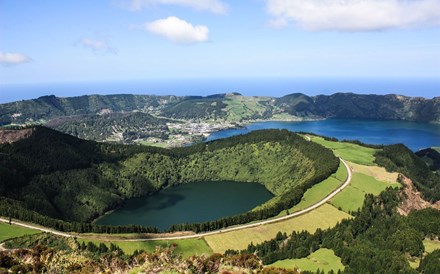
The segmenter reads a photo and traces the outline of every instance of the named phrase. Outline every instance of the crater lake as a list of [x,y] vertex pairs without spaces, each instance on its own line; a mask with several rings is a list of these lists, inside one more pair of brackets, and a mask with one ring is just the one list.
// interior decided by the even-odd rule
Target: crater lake
[[267,201],[273,197],[273,194],[266,189],[263,185],[256,183],[228,182],[193,182],[167,188],[149,196],[130,199],[120,208],[98,219],[96,223],[106,225],[127,225],[132,224],[146,226],[157,227],[162,230],[167,230],[172,224],[187,223],[197,223],[215,220],[224,217],[246,212]]

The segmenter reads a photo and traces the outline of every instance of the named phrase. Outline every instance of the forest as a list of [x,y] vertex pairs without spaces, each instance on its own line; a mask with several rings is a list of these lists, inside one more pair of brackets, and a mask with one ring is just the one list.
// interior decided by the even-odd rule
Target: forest
[[[303,258],[320,248],[327,248],[332,249],[346,267],[343,273],[439,273],[432,270],[439,266],[438,260],[440,256],[438,251],[434,252],[423,258],[424,246],[422,242],[424,238],[436,238],[440,236],[440,211],[433,209],[426,209],[412,212],[406,217],[398,214],[396,208],[399,202],[398,190],[389,188],[378,196],[368,195],[362,208],[354,214],[354,219],[346,219],[333,228],[325,230],[318,229],[314,234],[305,231],[295,232],[289,235],[279,233],[274,239],[255,245],[251,243],[246,250],[239,251],[229,250],[225,254],[257,254],[266,265],[279,260],[290,258]],[[422,258],[420,265],[418,271],[411,268],[408,262],[411,258],[415,259]]]
[[395,145],[385,146],[382,151],[379,151],[376,155],[376,163],[381,166],[385,167],[389,171],[399,172],[412,179],[416,187],[423,195],[426,200],[433,202],[440,200],[440,175],[432,172],[428,165],[408,148],[401,144],[397,144]]
[[35,127],[31,136],[13,143],[0,145],[0,210],[11,217],[42,224],[64,231],[107,231],[111,232],[142,231],[155,232],[156,228],[140,228],[135,226],[122,228],[111,228],[83,223],[87,223],[109,210],[120,206],[126,199],[153,193],[163,188],[178,184],[196,181],[238,181],[262,184],[276,196],[258,210],[204,224],[190,225],[176,225],[171,230],[184,230],[205,231],[273,216],[299,202],[304,192],[310,187],[326,178],[336,171],[339,165],[339,159],[335,157],[331,151],[296,134],[285,130],[265,130],[206,143],[200,143],[187,147],[168,149],[134,145],[129,146],[86,141],[43,127]]

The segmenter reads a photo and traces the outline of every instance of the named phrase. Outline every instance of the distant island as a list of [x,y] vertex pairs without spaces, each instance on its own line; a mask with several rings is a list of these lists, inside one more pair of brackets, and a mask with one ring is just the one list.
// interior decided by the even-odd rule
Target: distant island
[[224,129],[240,127],[248,123],[258,121],[297,121],[333,118],[374,119],[383,120],[402,120],[432,123],[440,123],[440,97],[429,99],[396,95],[362,95],[350,93],[338,93],[331,95],[308,96],[300,93],[295,93],[278,98],[265,96],[244,96],[238,93],[230,93],[207,96],[167,96],[145,95],[90,95],[62,98],[54,96],[44,96],[37,99],[19,101],[0,105],[0,126],[29,125],[44,125],[83,139],[124,143],[137,143],[173,147],[201,140],[212,132]]

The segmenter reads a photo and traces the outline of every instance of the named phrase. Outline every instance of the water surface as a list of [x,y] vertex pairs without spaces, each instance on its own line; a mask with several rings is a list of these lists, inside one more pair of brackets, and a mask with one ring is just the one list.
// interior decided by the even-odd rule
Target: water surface
[[265,129],[287,129],[291,131],[303,131],[336,138],[341,140],[345,139],[350,140],[359,140],[365,143],[374,144],[389,144],[402,143],[414,151],[424,148],[436,146],[440,146],[440,124],[421,123],[404,121],[343,119],[326,119],[328,120],[295,122],[259,122],[250,124],[244,128],[225,130],[213,133],[208,137],[208,141],[228,137],[235,135],[247,133],[254,130]]
[[264,186],[256,183],[218,182],[200,182],[198,183],[189,183],[168,188],[158,192],[153,195],[139,198],[129,199],[123,207],[104,216],[97,221],[97,224],[120,225],[126,225],[133,224],[145,226],[155,226],[163,230],[168,229],[172,224],[185,223],[195,223],[215,220],[224,217],[242,213],[248,211],[274,197]]

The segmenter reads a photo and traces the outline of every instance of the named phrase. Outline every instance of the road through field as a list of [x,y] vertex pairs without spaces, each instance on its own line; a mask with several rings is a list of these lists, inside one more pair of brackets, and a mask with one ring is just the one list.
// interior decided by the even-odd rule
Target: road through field
[[[248,224],[241,225],[223,229],[219,230],[195,234],[188,235],[172,236],[162,237],[159,235],[156,237],[145,238],[131,239],[118,239],[118,241],[145,241],[168,240],[180,240],[185,239],[200,238],[206,236],[229,232],[232,231],[244,229],[277,222],[285,220],[299,216],[309,212],[319,207],[331,199],[346,187],[349,185],[352,179],[352,172],[350,168],[346,162],[341,158],[339,159],[344,165],[347,170],[348,175],[346,181],[334,191],[318,202],[302,210],[283,216],[271,219]],[[10,223],[42,231],[62,236],[67,237],[90,238],[90,236],[86,237],[79,235],[66,233],[47,228],[44,228],[20,222],[21,221],[13,221]],[[0,218],[0,222],[9,222],[6,219]]]

